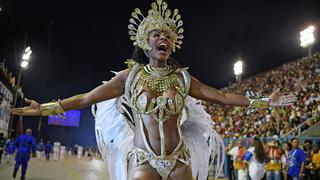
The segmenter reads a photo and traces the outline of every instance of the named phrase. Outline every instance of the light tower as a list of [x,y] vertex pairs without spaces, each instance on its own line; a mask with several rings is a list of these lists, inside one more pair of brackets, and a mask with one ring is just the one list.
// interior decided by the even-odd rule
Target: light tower
[[308,58],[311,59],[312,53],[312,45],[314,44],[315,40],[314,33],[315,29],[314,26],[309,26],[309,27],[300,32],[300,46],[304,48],[308,48]]
[[243,73],[243,61],[240,60],[235,63],[233,68],[236,79],[236,80],[239,84],[241,81],[241,76]]

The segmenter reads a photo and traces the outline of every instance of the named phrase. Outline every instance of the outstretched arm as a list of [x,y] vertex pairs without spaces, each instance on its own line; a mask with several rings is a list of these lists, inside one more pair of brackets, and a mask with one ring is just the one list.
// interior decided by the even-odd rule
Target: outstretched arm
[[126,78],[128,74],[129,70],[128,69],[118,73],[116,76],[109,81],[99,86],[87,93],[74,96],[67,99],[61,101],[61,107],[66,111],[73,109],[76,109],[83,108],[101,101],[114,98],[121,96],[124,92],[124,86]]
[[219,104],[235,106],[249,106],[254,105],[254,107],[260,107],[261,102],[264,103],[268,103],[268,105],[273,106],[286,106],[294,104],[297,100],[297,97],[294,95],[281,96],[280,91],[280,89],[278,89],[272,93],[269,97],[269,101],[267,102],[263,102],[263,100],[254,101],[250,101],[247,97],[240,95],[229,93],[224,93],[216,89],[206,85],[200,82],[200,81],[193,77],[191,77],[191,80],[190,95],[198,99],[217,103]]
[[224,93],[212,87],[206,85],[200,82],[200,81],[193,77],[191,77],[191,81],[190,94],[193,97],[198,99],[225,105],[242,106],[249,106],[250,102],[246,97],[239,95],[228,93]]
[[[124,87],[125,81],[129,72],[129,68],[120,72],[114,77],[109,81],[97,87],[89,92],[82,94],[76,95],[72,97],[60,101],[60,105],[63,110],[66,111],[73,109],[80,109],[104,100],[115,98],[122,95],[124,92]],[[32,116],[43,115],[41,112],[40,108],[41,104],[33,100],[30,100],[26,99],[26,102],[30,104],[30,105],[25,107],[19,108],[14,108],[10,109],[10,112],[14,114],[26,116]]]

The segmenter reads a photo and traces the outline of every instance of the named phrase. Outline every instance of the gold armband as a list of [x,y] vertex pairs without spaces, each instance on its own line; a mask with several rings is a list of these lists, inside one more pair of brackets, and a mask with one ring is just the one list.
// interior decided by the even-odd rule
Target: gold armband
[[248,108],[251,109],[263,109],[268,107],[269,105],[270,99],[252,91],[247,91],[246,93],[246,97],[247,97],[250,103]]
[[249,108],[254,109],[256,108],[261,109],[267,108],[269,105],[269,98],[263,98],[259,99],[249,99],[250,103]]
[[41,115],[44,116],[54,115],[61,114],[65,112],[61,106],[60,104],[60,100],[57,101],[43,104],[40,105]]

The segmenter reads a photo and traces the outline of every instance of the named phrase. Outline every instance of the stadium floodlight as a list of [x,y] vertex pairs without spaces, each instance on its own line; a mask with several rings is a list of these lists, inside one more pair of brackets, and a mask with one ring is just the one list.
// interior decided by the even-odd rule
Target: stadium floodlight
[[30,46],[29,46],[24,50],[26,53],[31,50]]
[[25,61],[22,61],[20,65],[22,67],[20,68],[26,69],[28,67],[29,63],[30,62],[23,60]]
[[314,30],[315,30],[314,26],[310,26],[304,30],[300,32],[300,42],[301,40],[300,46],[302,47],[306,47],[311,46],[314,42],[315,41],[314,34]]
[[235,76],[236,76],[236,79],[239,83],[241,80],[241,75],[243,72],[243,61],[240,60],[235,63],[233,68]]
[[[22,60],[20,64],[20,68],[18,78],[17,84],[16,85],[17,89],[21,89],[20,82],[21,84],[21,79],[23,71],[28,69],[29,65],[29,62],[31,58],[32,51],[30,47],[28,45],[22,52]],[[12,134],[12,129],[14,117],[13,114],[10,118],[8,126],[8,137],[10,138]],[[17,101],[17,99],[20,93],[21,98],[23,95],[22,91],[20,91],[16,90],[14,95],[13,106],[14,107],[16,107]],[[20,116],[20,121],[22,124],[22,116]]]
[[234,69],[234,74],[237,76],[242,74],[243,72],[243,62],[241,61],[237,61],[234,65],[233,71]]
[[311,59],[312,57],[312,45],[314,44],[315,40],[314,34],[315,28],[314,26],[310,26],[304,30],[300,32],[300,46],[306,48],[308,48],[308,58]]
[[25,61],[29,61],[32,53],[32,51],[30,47],[27,47],[24,51],[23,56],[22,54],[22,59]]

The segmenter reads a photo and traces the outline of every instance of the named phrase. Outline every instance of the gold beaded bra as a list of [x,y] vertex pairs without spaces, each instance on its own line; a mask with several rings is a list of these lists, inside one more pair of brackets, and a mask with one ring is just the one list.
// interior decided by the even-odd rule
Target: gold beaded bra
[[[158,122],[162,121],[166,121],[170,116],[179,114],[184,106],[185,90],[184,82],[180,79],[178,74],[174,69],[170,67],[158,68],[146,65],[138,72],[136,77],[131,86],[131,90],[132,94],[130,100],[132,107],[137,113],[141,114],[145,114],[153,116]],[[144,91],[150,90],[152,93],[158,95],[150,100]],[[167,92],[171,90],[175,90],[176,92],[174,98],[170,98],[166,97]]]
[[[186,68],[175,68],[171,66],[163,67],[153,67],[150,65],[142,65],[131,59],[126,62],[128,64],[130,71],[125,84],[125,94],[118,101],[118,108],[128,121],[132,129],[134,126],[134,114],[144,114],[153,116],[157,122],[167,120],[170,116],[177,115],[181,112],[184,106],[184,100],[189,93],[190,85],[190,76]],[[168,98],[167,96],[168,92],[173,90],[175,92],[174,97]],[[146,91],[150,92],[157,97],[148,97]]]

